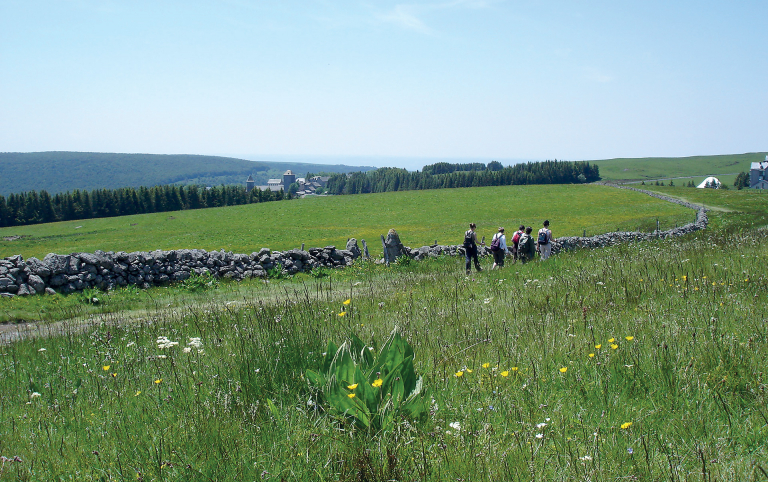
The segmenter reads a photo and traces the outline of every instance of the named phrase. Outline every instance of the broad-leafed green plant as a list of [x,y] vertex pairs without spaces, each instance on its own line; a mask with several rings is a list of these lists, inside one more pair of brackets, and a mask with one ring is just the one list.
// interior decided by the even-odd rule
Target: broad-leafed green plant
[[338,347],[330,341],[321,369],[317,371],[307,370],[308,383],[319,392],[320,398],[339,414],[349,419],[359,428],[374,431],[387,431],[395,421],[403,417],[415,422],[424,418],[428,412],[428,396],[422,385],[422,378],[416,375],[413,363],[414,351],[396,329],[378,353],[375,346],[366,345],[354,334],[350,334],[350,340]]

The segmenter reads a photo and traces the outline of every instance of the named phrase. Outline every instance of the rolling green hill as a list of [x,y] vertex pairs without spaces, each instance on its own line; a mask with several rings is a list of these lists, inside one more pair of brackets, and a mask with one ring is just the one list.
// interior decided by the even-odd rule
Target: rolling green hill
[[602,179],[607,180],[639,180],[660,179],[684,177],[705,177],[711,175],[736,174],[743,171],[748,172],[750,168],[750,163],[764,160],[767,152],[726,155],[698,156],[675,158],[656,157],[652,158],[620,158],[589,161],[598,165]]
[[283,162],[258,162],[226,157],[181,154],[177,155],[64,152],[35,152],[31,153],[0,153],[0,194],[5,195],[22,192],[47,190],[50,194],[75,190],[109,189],[172,184],[201,184],[205,185],[244,184],[248,175],[253,175],[257,185],[266,185],[267,179],[280,177],[287,169],[291,169],[300,177],[307,173],[368,171],[373,167]]
[[[537,227],[546,219],[550,219],[555,236],[595,234],[617,230],[654,230],[658,216],[664,229],[694,220],[694,211],[638,193],[597,185],[538,185],[534,186],[506,186],[397,192],[308,198],[291,201],[61,222],[0,228],[0,258],[17,254],[41,258],[51,252],[64,254],[79,251],[121,251],[196,248],[250,253],[264,247],[279,250],[296,248],[305,242],[307,247],[344,246],[348,238],[366,239],[372,252],[382,252],[379,237],[393,227],[398,231],[404,244],[415,247],[431,244],[436,240],[441,244],[460,244],[469,221],[477,223],[479,235],[489,239],[499,226],[506,226],[510,231],[520,223]],[[7,240],[15,236],[21,239]]]

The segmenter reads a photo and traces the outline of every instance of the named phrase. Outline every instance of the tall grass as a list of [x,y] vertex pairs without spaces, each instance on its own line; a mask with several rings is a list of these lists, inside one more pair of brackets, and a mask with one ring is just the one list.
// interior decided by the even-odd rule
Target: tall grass
[[[225,284],[181,305],[146,307],[140,320],[126,323],[118,313],[93,314],[89,325],[62,325],[58,334],[22,340],[0,348],[0,455],[24,460],[5,464],[0,480],[751,480],[768,472],[768,417],[765,376],[768,347],[764,230],[753,230],[737,234],[700,233],[686,238],[561,254],[546,262],[515,265],[465,278],[461,260],[446,258],[388,268],[360,262],[350,269],[319,278],[304,276],[272,281],[226,304],[216,294],[231,287]],[[351,331],[365,341],[384,339],[397,325],[416,351],[415,365],[434,397],[429,419],[420,425],[403,420],[388,433],[365,434],[327,412],[303,379],[306,369],[318,367],[328,340],[341,344]],[[179,344],[163,349],[164,337]]]

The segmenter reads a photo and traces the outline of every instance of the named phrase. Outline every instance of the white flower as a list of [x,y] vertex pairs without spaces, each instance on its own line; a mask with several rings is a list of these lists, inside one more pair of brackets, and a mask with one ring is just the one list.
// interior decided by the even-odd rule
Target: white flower
[[157,338],[156,342],[158,346],[159,349],[163,349],[170,348],[174,346],[178,345],[178,342],[170,341],[167,337],[163,336],[161,336]]
[[47,348],[41,348],[37,351],[40,352],[48,351],[45,349]]
[[543,428],[547,426],[547,424],[542,422],[542,423],[537,424],[536,427],[538,429],[539,429]]
[[541,433],[537,434],[534,436],[538,439],[541,439],[545,436]]
[[193,337],[189,338],[190,342],[188,344],[189,347],[200,349],[198,348],[202,348],[202,344],[201,339],[200,337]]
[[168,357],[165,355],[158,355],[157,358],[160,359],[165,359]]
[[38,392],[33,392],[29,397],[33,399],[39,397],[42,395]]
[[307,405],[309,407],[313,407],[315,406],[315,402],[310,398],[309,400],[308,398]]
[[453,422],[448,425],[453,429],[460,432],[461,428],[460,422],[456,421],[458,422]]
[[586,456],[579,457],[579,460],[584,461],[591,461],[592,459],[592,457],[588,455],[584,455]]
[[488,304],[491,303],[491,298],[488,298],[484,299],[484,304]]
[[133,341],[129,342],[126,346],[126,347],[130,347],[135,345],[135,343],[136,342]]
[[184,347],[183,349],[183,353],[190,353],[192,350],[192,348],[190,347]]

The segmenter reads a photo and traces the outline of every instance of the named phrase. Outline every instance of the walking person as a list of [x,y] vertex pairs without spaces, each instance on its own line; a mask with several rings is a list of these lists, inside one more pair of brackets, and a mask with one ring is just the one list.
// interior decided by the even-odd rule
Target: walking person
[[536,250],[536,245],[531,235],[533,227],[528,226],[525,231],[520,237],[518,248],[518,258],[524,263],[534,259]]
[[520,238],[525,232],[525,225],[520,225],[518,230],[514,234],[512,240],[512,244],[511,251],[513,259],[513,263],[519,259],[518,252],[518,246]]
[[549,221],[545,220],[543,224],[543,228],[539,229],[537,239],[537,250],[539,251],[542,262],[543,261],[548,259],[551,253],[552,241],[553,241],[552,236],[551,230],[549,228]]
[[507,249],[506,238],[504,233],[505,231],[503,227],[499,227],[498,232],[493,236],[490,247],[494,259],[494,263],[491,269],[502,268],[504,264],[505,257],[507,253]]
[[465,250],[466,268],[466,274],[469,275],[471,270],[471,263],[473,260],[477,272],[482,272],[478,259],[477,235],[475,231],[476,227],[476,223],[470,223],[470,229],[465,232],[463,245]]

